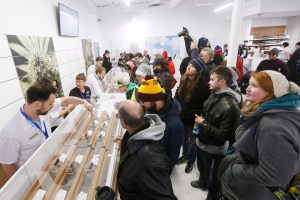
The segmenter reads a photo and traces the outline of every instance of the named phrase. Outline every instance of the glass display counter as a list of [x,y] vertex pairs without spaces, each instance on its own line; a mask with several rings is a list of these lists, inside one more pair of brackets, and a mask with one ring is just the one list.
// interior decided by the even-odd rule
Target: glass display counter
[[119,153],[117,144],[113,143],[114,137],[124,133],[119,121],[114,112],[114,104],[126,98],[117,93],[117,97],[112,99],[102,99],[96,104],[93,116],[81,105],[77,106],[56,130],[50,136],[46,141],[0,190],[0,199],[23,199],[27,200],[32,199],[36,200],[45,199],[64,199],[72,200],[76,199],[81,200],[90,199],[95,199],[96,187],[109,186],[115,190],[116,186],[116,173]]

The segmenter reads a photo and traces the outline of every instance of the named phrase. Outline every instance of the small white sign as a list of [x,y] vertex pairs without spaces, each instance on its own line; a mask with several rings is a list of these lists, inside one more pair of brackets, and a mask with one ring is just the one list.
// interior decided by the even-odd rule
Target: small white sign
[[100,133],[101,137],[104,137],[105,136],[105,132],[102,130]]
[[97,165],[99,160],[99,155],[94,155],[92,159],[92,163],[95,165]]
[[108,122],[106,121],[102,124],[105,126],[109,125],[108,124]]
[[55,200],[64,200],[66,196],[67,192],[66,190],[60,189],[56,195]]
[[78,154],[75,159],[74,161],[78,163],[79,164],[82,162],[83,156],[79,154]]
[[93,131],[89,130],[87,132],[88,137],[89,135],[90,137],[93,133]]
[[87,198],[87,194],[85,192],[81,192],[79,193],[78,194],[76,200],[86,200]]
[[46,192],[45,190],[39,189],[35,194],[33,198],[33,200],[42,200]]
[[94,120],[94,124],[97,125],[99,123],[98,120]]
[[63,162],[64,162],[67,157],[67,155],[63,153],[62,153],[59,158],[60,161]]

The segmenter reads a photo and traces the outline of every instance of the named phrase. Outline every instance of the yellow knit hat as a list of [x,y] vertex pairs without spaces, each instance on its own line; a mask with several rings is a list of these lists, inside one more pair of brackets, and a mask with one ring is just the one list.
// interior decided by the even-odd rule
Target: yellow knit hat
[[164,99],[164,95],[163,90],[158,82],[156,77],[154,77],[151,75],[146,75],[145,79],[143,79],[141,84],[138,90],[138,99],[141,101],[147,102],[151,102],[155,101],[162,100]]

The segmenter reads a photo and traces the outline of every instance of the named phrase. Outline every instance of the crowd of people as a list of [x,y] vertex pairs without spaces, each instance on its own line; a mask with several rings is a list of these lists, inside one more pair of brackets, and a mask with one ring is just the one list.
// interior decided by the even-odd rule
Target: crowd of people
[[[206,200],[216,200],[225,199],[236,200],[259,199],[270,200],[280,196],[297,194],[299,182],[300,162],[300,124],[297,119],[300,115],[299,107],[300,59],[300,42],[296,44],[296,50],[290,55],[286,49],[281,53],[275,47],[268,52],[268,59],[262,61],[255,72],[243,73],[243,61],[248,55],[246,43],[240,45],[236,66],[226,66],[227,44],[221,48],[218,44],[213,50],[207,38],[201,37],[198,42],[190,40],[189,31],[185,28],[178,34],[184,38],[188,57],[183,59],[179,69],[181,76],[175,94],[171,93],[177,81],[174,77],[176,68],[167,51],[153,55],[153,61],[147,50],[143,53],[121,53],[117,66],[127,73],[126,77],[119,77],[116,84],[120,92],[126,94],[126,99],[117,105],[117,115],[122,126],[126,130],[125,134],[113,140],[121,144],[117,183],[120,199],[177,199],[174,193],[170,176],[176,165],[186,164],[185,173],[190,173],[196,163],[200,175],[189,186],[208,192]],[[68,97],[56,98],[57,82],[48,77],[30,86],[26,93],[26,102],[9,122],[4,127],[0,135],[0,162],[6,174],[11,177],[49,136],[52,127],[58,127],[54,122],[74,108],[76,104],[82,104],[91,112],[94,101],[108,94],[103,90],[102,79],[114,68],[110,58],[110,53],[107,49],[102,56],[97,57],[94,65],[89,67],[86,74],[81,73],[76,76],[76,87],[71,90]],[[69,105],[63,110],[58,109],[63,105]],[[244,91],[238,89],[243,82]],[[279,55],[285,59],[279,59]]]

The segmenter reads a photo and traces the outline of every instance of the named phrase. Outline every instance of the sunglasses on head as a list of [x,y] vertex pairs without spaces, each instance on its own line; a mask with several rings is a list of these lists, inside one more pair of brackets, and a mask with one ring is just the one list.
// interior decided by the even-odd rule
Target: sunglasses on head
[[273,55],[273,56],[277,54],[273,53],[269,53],[269,55]]

